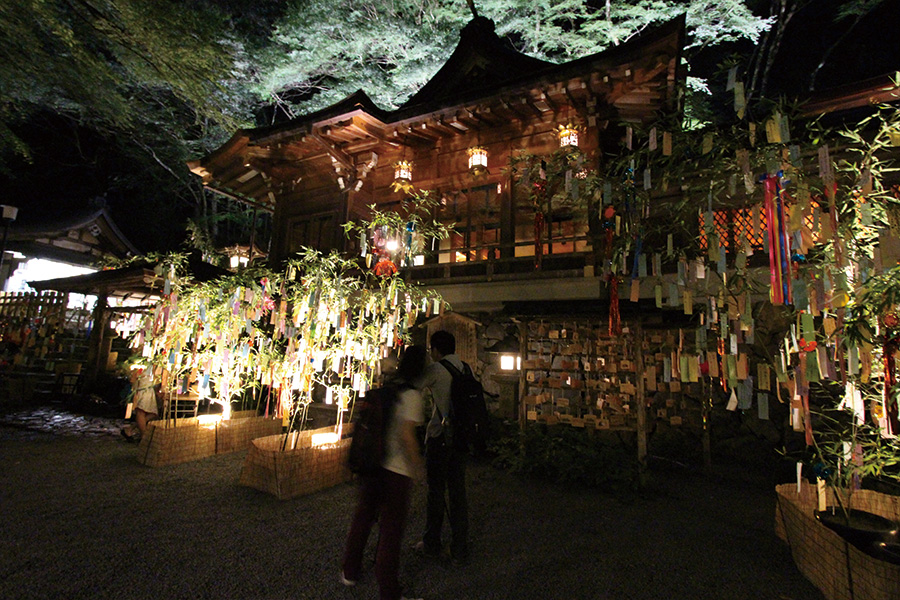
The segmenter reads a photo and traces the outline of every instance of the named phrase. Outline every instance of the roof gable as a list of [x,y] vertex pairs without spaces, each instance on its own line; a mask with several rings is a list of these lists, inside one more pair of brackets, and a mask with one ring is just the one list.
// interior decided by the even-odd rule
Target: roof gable
[[401,110],[417,105],[437,103],[469,95],[475,90],[497,88],[505,83],[553,66],[553,64],[519,53],[501,40],[496,34],[494,22],[484,17],[476,17],[462,29],[458,45],[446,63],[421,89],[402,105]]
[[45,258],[78,265],[94,265],[103,257],[125,258],[142,254],[125,236],[114,221],[107,208],[103,207],[86,212],[71,212],[53,219],[52,215],[43,215],[40,221],[34,219],[20,223],[9,231],[9,249],[18,251],[30,257]]

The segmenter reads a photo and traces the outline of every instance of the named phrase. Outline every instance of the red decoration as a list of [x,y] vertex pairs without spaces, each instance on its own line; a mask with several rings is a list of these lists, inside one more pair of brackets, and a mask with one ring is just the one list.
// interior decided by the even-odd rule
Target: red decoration
[[898,419],[898,406],[892,397],[893,388],[897,383],[896,368],[894,355],[900,345],[900,338],[896,337],[890,337],[885,341],[883,350],[884,372],[884,404],[886,411],[886,427],[888,435],[897,435],[900,431],[900,419]]
[[614,274],[610,274],[609,278],[610,284],[610,296],[609,335],[618,335],[622,333],[621,321],[619,309],[618,284],[618,279]]
[[798,346],[801,351],[806,352],[811,352],[816,351],[817,347],[817,343],[815,340],[807,342],[806,340],[801,338],[798,342]]
[[388,277],[394,275],[397,271],[397,267],[390,259],[383,255],[374,266],[373,271],[377,276]]
[[776,176],[766,176],[765,181],[765,191],[764,208],[767,221],[768,241],[768,250],[770,262],[770,280],[772,299],[774,305],[792,304],[789,267],[790,269],[790,243],[787,231],[787,221],[784,209],[784,201],[780,179]]
[[611,260],[612,256],[612,245],[615,228],[615,224],[614,220],[615,214],[615,210],[612,206],[608,206],[603,211],[603,217],[604,221],[602,225],[605,232],[605,241],[604,256],[606,260]]

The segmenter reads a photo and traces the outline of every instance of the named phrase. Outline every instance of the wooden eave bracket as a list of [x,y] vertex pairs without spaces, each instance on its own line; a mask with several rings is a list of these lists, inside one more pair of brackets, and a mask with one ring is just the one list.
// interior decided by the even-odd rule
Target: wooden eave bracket
[[558,109],[557,105],[550,98],[549,94],[545,91],[541,91],[537,98],[534,102],[534,106],[538,108],[542,112],[540,113],[551,111],[555,113]]
[[355,169],[352,159],[346,154],[325,138],[317,131],[314,131],[309,135],[320,144],[332,159],[342,166],[348,171],[353,172]]
[[379,156],[376,152],[372,152],[370,158],[367,162],[357,166],[356,176],[358,181],[360,181],[365,178],[372,169],[378,164]]

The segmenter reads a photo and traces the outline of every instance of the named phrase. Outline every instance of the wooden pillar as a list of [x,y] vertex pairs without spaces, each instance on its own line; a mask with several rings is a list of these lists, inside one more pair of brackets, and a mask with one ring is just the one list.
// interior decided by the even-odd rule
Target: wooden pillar
[[527,357],[528,345],[527,328],[524,322],[517,323],[519,342],[519,353],[523,366],[519,371],[518,417],[520,430],[524,431],[527,421],[525,398],[527,390],[527,382],[525,376],[525,371],[524,364]]
[[501,259],[509,259],[515,256],[515,228],[516,220],[515,218],[516,210],[515,180],[511,173],[507,177],[504,183],[506,187],[506,193],[501,195],[500,220],[500,255]]
[[249,238],[248,261],[248,266],[252,264],[252,261],[254,257],[254,251],[255,245],[256,233],[258,210],[254,206],[252,214],[252,220],[250,234]]
[[635,349],[636,396],[637,436],[637,454],[639,474],[639,485],[644,488],[647,484],[648,433],[646,399],[645,389],[643,345],[644,337],[641,318],[638,317],[634,339]]
[[95,383],[106,364],[107,356],[103,352],[108,320],[108,297],[105,291],[99,291],[93,314],[93,323],[88,345],[87,368],[85,378],[85,389],[90,390]]
[[701,405],[702,435],[702,457],[704,470],[708,472],[711,468],[711,451],[710,428],[710,415],[712,403],[712,392],[713,390],[712,379],[708,383],[704,378],[703,383],[703,387],[706,393],[702,394]]

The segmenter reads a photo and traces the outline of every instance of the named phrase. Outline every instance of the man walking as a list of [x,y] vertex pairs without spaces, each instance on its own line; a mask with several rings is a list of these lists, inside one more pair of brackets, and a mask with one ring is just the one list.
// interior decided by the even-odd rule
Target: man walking
[[454,564],[465,564],[468,560],[468,520],[465,481],[466,453],[455,448],[449,439],[446,424],[450,409],[452,376],[450,372],[440,361],[446,360],[461,372],[466,368],[460,358],[455,354],[456,344],[454,336],[446,330],[439,330],[432,335],[430,341],[430,352],[433,362],[426,369],[418,389],[431,391],[434,407],[432,416],[426,427],[425,454],[426,460],[426,476],[428,488],[426,526],[423,540],[416,545],[416,550],[427,556],[438,557],[442,549],[441,536],[444,514],[448,511],[451,536],[450,555]]

